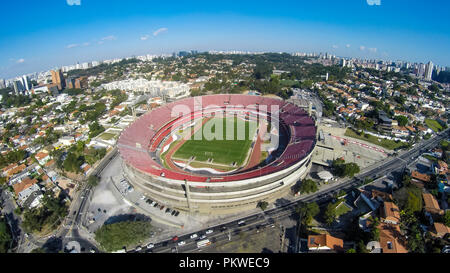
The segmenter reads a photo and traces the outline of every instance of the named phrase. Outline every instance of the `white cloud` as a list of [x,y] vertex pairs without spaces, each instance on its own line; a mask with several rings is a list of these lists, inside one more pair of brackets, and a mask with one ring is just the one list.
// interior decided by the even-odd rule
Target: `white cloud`
[[350,48],[352,46],[350,44],[346,44],[346,48]]
[[161,28],[157,30],[152,34],[155,36],[159,35],[159,34],[167,32],[169,30],[166,28]]
[[372,53],[376,53],[377,52],[377,48],[368,48],[368,50]]
[[80,6],[81,4],[81,0],[66,0],[67,4],[71,6],[75,5]]
[[15,62],[18,63],[24,63],[25,61],[26,60],[22,58],[20,59],[19,59]]
[[142,41],[148,40],[150,36],[148,35],[144,35],[140,37],[140,40],[144,40]]
[[366,49],[365,46],[360,46],[360,50],[363,51]]
[[381,4],[381,0],[366,0],[367,4],[371,6],[375,5],[380,6]]
[[79,44],[70,44],[65,47],[69,49],[71,48],[74,48],[79,46]]
[[109,36],[104,37],[100,40],[104,41],[108,41],[117,40],[117,37],[113,36],[115,35],[111,35]]

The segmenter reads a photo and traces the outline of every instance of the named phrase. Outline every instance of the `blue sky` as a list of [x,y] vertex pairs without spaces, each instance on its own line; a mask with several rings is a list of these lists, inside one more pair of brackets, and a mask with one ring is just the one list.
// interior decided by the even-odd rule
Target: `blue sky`
[[377,0],[267,1],[209,1],[67,0],[48,0],[44,1],[22,0],[2,1],[2,10],[0,36],[0,78],[8,78],[18,75],[83,62],[135,55],[168,53],[184,50],[234,50],[302,52],[328,52],[341,56],[424,62],[432,61],[439,65],[450,66],[450,22],[447,17],[450,12],[450,1],[380,0],[380,5],[370,5],[366,2],[377,2]]

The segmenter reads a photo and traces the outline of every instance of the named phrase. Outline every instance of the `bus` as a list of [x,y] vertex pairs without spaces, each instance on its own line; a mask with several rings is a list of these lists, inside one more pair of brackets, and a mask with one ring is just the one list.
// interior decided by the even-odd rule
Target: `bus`
[[197,242],[197,246],[198,248],[205,247],[211,245],[211,241],[210,243],[209,239],[207,239]]

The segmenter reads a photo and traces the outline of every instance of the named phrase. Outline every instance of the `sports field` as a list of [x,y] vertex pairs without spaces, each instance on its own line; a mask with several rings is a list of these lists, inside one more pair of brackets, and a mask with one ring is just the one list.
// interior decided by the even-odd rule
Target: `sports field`
[[[252,121],[247,121],[239,120],[236,118],[213,118],[204,124],[201,130],[196,131],[192,137],[188,140],[177,150],[173,156],[175,158],[189,160],[193,155],[196,161],[206,162],[210,159],[212,159],[212,164],[232,165],[235,161],[236,166],[241,166],[244,162],[251,147],[252,141],[257,129],[257,123]],[[227,128],[231,128],[234,128],[234,135],[231,140],[227,140]],[[245,128],[245,134],[239,134],[237,128],[240,122]],[[211,136],[208,132],[212,132],[215,136],[222,136],[222,140]],[[222,129],[220,129],[220,124],[223,124]],[[241,137],[238,140],[238,134]]]

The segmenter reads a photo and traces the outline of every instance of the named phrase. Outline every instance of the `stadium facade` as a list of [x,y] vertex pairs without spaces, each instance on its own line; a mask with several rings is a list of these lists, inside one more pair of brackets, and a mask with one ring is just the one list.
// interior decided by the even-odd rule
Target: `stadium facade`
[[[311,166],[311,157],[316,144],[317,129],[314,120],[302,109],[291,103],[274,98],[244,95],[230,95],[226,94],[187,98],[167,104],[143,115],[121,133],[118,143],[119,150],[122,158],[124,176],[135,187],[142,191],[151,199],[172,208],[193,213],[224,214],[255,208],[259,201],[271,202],[286,195],[297,182],[308,174]],[[180,168],[170,168],[161,162],[161,157],[167,150],[175,132],[181,128],[185,128],[198,119],[220,113],[242,116],[246,119],[263,120],[272,125],[269,135],[277,135],[278,141],[268,157],[260,164],[243,168],[224,174],[216,174],[190,171]]]

